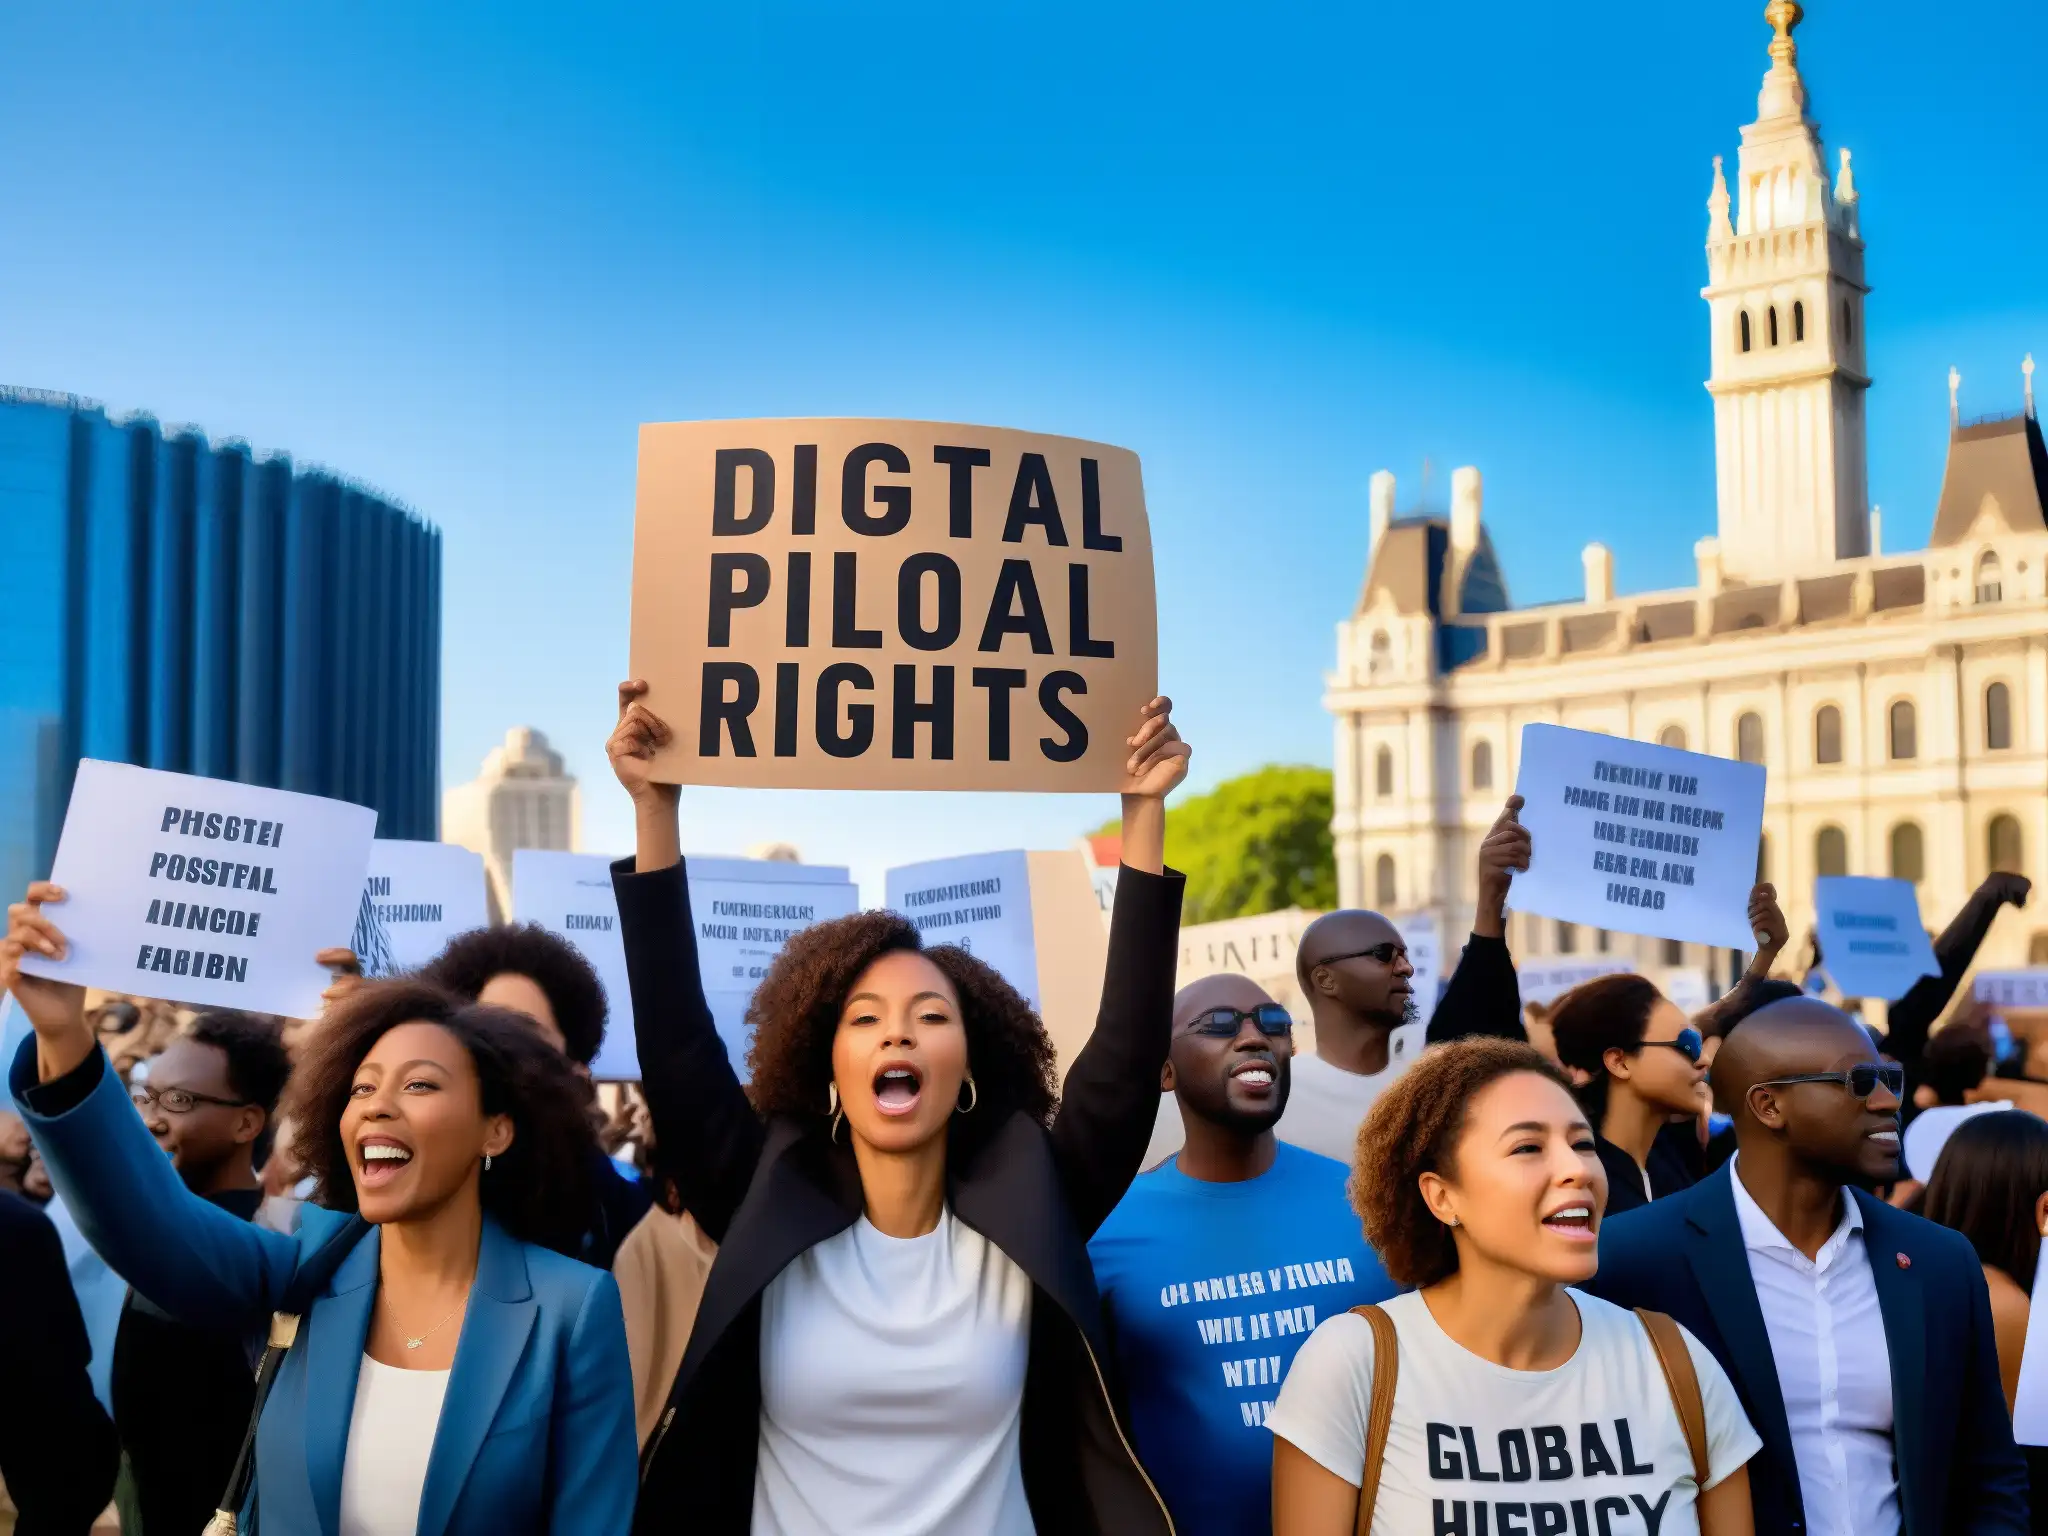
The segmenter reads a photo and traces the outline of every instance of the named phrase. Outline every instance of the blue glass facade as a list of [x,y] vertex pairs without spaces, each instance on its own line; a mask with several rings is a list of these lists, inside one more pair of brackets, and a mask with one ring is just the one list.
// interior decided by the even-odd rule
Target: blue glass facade
[[94,757],[336,797],[376,809],[380,837],[432,839],[438,834],[440,534],[407,510],[355,484],[184,430],[168,435],[149,417],[110,420],[98,405],[68,396],[0,389],[0,894],[3,902],[49,871],[78,759]]

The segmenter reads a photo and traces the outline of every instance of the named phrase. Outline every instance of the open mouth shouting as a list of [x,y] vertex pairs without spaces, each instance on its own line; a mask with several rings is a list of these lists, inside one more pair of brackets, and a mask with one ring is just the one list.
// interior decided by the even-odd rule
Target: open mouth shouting
[[411,1149],[394,1137],[379,1133],[360,1137],[357,1146],[359,1161],[359,1182],[364,1189],[381,1189],[395,1181],[409,1164],[413,1155]]
[[898,1062],[886,1065],[877,1072],[873,1081],[873,1089],[877,1106],[882,1114],[893,1117],[907,1116],[915,1111],[921,1099],[922,1077],[920,1070],[911,1064]]
[[1568,1241],[1590,1243],[1596,1240],[1593,1208],[1589,1202],[1578,1201],[1563,1206],[1545,1216],[1541,1221],[1545,1228]]

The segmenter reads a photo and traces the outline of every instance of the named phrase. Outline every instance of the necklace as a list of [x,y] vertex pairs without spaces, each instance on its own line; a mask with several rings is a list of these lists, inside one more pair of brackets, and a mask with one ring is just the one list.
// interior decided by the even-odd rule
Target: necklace
[[462,1310],[462,1302],[454,1308],[435,1324],[418,1336],[402,1338],[403,1347],[409,1351],[417,1350],[423,1346],[427,1338],[448,1322],[458,1312]]

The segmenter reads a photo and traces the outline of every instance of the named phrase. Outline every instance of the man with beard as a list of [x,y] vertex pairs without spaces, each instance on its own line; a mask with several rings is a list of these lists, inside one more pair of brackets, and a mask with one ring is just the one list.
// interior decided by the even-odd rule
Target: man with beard
[[1794,997],[1759,1008],[1728,1033],[1710,1074],[1718,1108],[1734,1117],[1737,1157],[1693,1187],[1616,1218],[1599,1232],[1599,1271],[1587,1289],[1617,1304],[1667,1312],[1690,1330],[1726,1368],[1765,1447],[1748,1466],[1757,1536],[1894,1536],[1936,1532],[2018,1536],[2028,1529],[2026,1472],[2014,1445],[1999,1374],[1986,1284],[1976,1253],[1962,1236],[1878,1201],[1866,1191],[1897,1177],[1903,1067],[1882,1060],[1868,1031],[1845,1013],[1815,998]]
[[1192,1536],[1230,1536],[1269,1528],[1272,1444],[1264,1422],[1295,1353],[1319,1321],[1357,1305],[1388,1299],[1395,1289],[1366,1245],[1345,1191],[1350,1166],[1280,1142],[1273,1131],[1288,1103],[1293,1054],[1290,1017],[1259,985],[1240,975],[1218,975],[1196,981],[1177,994],[1162,1088],[1178,1101],[1186,1139],[1177,1156],[1138,1178],[1089,1245],[1112,1337],[1125,1413],[1135,1444],[1179,1530]]

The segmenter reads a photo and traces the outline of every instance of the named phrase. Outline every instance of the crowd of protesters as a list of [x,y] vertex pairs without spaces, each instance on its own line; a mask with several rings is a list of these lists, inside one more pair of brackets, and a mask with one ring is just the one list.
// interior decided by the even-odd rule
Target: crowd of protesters
[[[1772,887],[1751,892],[1752,965],[1726,997],[1692,1017],[1643,976],[1605,976],[1525,1013],[1507,937],[1507,894],[1533,852],[1513,798],[1477,851],[1477,918],[1440,998],[1417,999],[1404,936],[1379,913],[1332,912],[1302,934],[1297,969],[1317,1048],[1297,1055],[1294,1018],[1249,977],[1211,976],[1174,993],[1182,880],[1165,863],[1165,805],[1190,757],[1161,698],[1133,723],[1119,875],[1097,1026],[1061,1079],[1044,1023],[993,967],[884,911],[818,924],[791,939],[752,999],[744,1072],[717,1034],[698,971],[677,789],[651,776],[671,728],[625,683],[607,755],[635,810],[636,851],[613,867],[642,1078],[608,1113],[588,1077],[608,1016],[603,986],[572,945],[533,926],[466,933],[414,975],[366,981],[340,950],[322,1017],[301,1024],[86,994],[21,970],[24,954],[63,955],[63,891],[39,883],[10,909],[0,979],[32,1031],[7,1065],[12,1113],[0,1111],[0,1533],[192,1536],[204,1529],[375,1536],[662,1532],[1376,1536],[1982,1536],[2048,1529],[2048,1465],[2011,1424],[2048,1206],[2048,1123],[2021,1108],[1964,1121],[1923,1189],[1903,1171],[1902,1123],[1920,1110],[1982,1098],[2013,1054],[1979,1012],[1934,1030],[2001,908],[2027,901],[2023,878],[1992,876],[1934,943],[1939,971],[1890,1004],[1883,1035],[1776,971],[1790,939]],[[1427,1048],[1401,1053],[1401,1026],[1426,1023]]]

